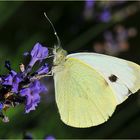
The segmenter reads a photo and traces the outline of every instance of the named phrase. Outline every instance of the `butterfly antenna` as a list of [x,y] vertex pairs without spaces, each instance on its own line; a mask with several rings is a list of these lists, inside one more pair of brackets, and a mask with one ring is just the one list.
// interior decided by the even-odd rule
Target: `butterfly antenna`
[[57,34],[57,33],[53,24],[49,18],[48,17],[46,13],[44,11],[44,15],[47,20],[48,20],[51,25],[52,29],[53,27],[54,35],[56,36],[57,42],[59,47],[61,47],[61,42],[58,35]]

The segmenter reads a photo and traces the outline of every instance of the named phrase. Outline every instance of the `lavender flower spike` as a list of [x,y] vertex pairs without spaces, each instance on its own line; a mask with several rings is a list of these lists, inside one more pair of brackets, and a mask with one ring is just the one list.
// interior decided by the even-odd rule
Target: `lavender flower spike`
[[34,47],[31,52],[32,59],[31,60],[29,64],[30,68],[31,67],[36,63],[36,61],[45,59],[46,57],[47,59],[48,53],[48,48],[44,47],[39,43],[36,43]]
[[[34,64],[38,61],[41,61],[47,58],[48,54],[48,48],[44,47],[39,43],[36,43],[32,50],[30,54],[31,56],[31,61],[30,61],[28,66],[23,66],[25,65],[21,63],[19,67],[20,68],[20,72],[17,72],[12,69],[9,61],[5,61],[5,67],[8,69],[9,73],[5,75],[1,75],[0,78],[0,117],[4,123],[9,121],[8,117],[3,114],[3,112],[7,110],[8,108],[17,106],[18,105],[24,103],[25,107],[25,112],[28,113],[32,110],[35,110],[38,104],[39,102],[40,104],[40,95],[43,91],[45,93],[48,91],[47,90],[46,86],[42,84],[39,80],[43,77],[49,72],[48,64],[41,65],[39,69],[36,72],[32,71],[32,68]],[[37,78],[41,76],[41,78]]]

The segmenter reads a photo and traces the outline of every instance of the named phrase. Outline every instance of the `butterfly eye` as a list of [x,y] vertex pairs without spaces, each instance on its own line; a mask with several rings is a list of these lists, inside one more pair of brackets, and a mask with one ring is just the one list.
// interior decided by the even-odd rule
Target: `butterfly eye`
[[64,56],[61,55],[58,57],[62,58]]

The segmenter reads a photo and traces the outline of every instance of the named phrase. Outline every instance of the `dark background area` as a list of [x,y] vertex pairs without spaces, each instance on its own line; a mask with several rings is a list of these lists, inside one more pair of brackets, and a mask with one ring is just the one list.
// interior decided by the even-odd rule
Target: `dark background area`
[[[31,50],[35,43],[39,42],[48,47],[53,47],[56,41],[53,31],[49,23],[45,18],[43,12],[46,12],[54,25],[60,38],[62,43],[62,47],[70,53],[79,52],[94,52],[94,43],[103,41],[103,33],[107,30],[112,30],[116,25],[120,24],[126,28],[135,28],[137,32],[136,36],[128,40],[129,44],[129,48],[124,52],[120,52],[115,56],[133,61],[140,64],[140,19],[139,2],[126,2],[120,5],[115,6],[111,9],[112,19],[107,22],[103,22],[99,20],[93,14],[92,18],[86,19],[83,15],[85,9],[86,1],[74,2],[64,2],[66,1],[58,2],[52,1],[32,2],[19,2],[0,2],[0,62],[1,66],[0,71],[1,74],[7,72],[4,66],[4,60],[10,60],[14,69],[19,71],[19,63],[24,61],[23,57],[23,53]],[[89,128],[80,129],[67,126],[60,120],[60,116],[55,102],[54,95],[53,79],[48,77],[46,84],[48,88],[48,93],[42,97],[42,101],[36,109],[37,110],[25,115],[23,106],[12,108],[6,112],[10,118],[10,122],[6,123],[0,122],[0,138],[23,138],[23,133],[28,132],[32,134],[34,138],[44,138],[48,135],[53,135],[57,139],[64,139],[73,138],[73,139],[82,138],[140,138],[140,95],[138,94],[131,95],[125,102],[118,106],[114,114],[108,121],[101,125]],[[95,9],[93,10],[101,11],[100,2],[96,2]],[[127,8],[132,7],[130,6],[135,5],[134,10],[130,10],[125,16],[124,14]],[[119,18],[115,18],[115,13],[121,12]]]

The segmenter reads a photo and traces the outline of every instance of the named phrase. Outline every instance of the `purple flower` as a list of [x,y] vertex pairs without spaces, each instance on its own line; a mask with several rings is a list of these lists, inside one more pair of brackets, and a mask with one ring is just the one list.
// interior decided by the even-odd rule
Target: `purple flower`
[[4,82],[1,84],[6,85],[12,85],[14,76],[17,74],[15,71],[11,70],[10,74],[4,78]]
[[53,136],[49,135],[50,136],[45,137],[45,140],[56,140]]
[[91,8],[90,9],[94,6],[95,2],[94,0],[85,0],[86,4],[85,2],[85,6],[87,9]]
[[32,59],[31,60],[29,64],[30,68],[31,67],[36,63],[36,61],[45,59],[46,57],[47,59],[48,53],[48,48],[44,47],[39,43],[36,43],[31,52]]
[[85,8],[83,14],[84,18],[87,20],[92,19],[94,14],[93,10],[94,8],[95,0],[85,0]]
[[12,87],[12,92],[17,93],[18,93],[18,91],[19,83],[23,80],[16,75],[13,79],[13,84],[12,82],[13,89]]
[[109,10],[108,9],[104,9],[104,10],[101,14],[99,18],[102,22],[109,22],[111,18],[111,14]]
[[40,101],[40,94],[41,92],[45,92],[47,89],[37,80],[33,82],[28,86],[30,87],[26,88],[25,88],[20,91],[20,94],[21,96],[26,98],[26,103],[25,112],[28,113],[32,110],[35,110],[36,107]]
[[17,93],[18,93],[18,88],[19,84],[22,80],[22,78],[20,78],[16,72],[12,70],[11,70],[10,74],[7,74],[9,75],[3,78],[4,79],[2,85],[11,85],[12,87],[12,92]]
[[46,62],[45,64],[36,71],[37,73],[37,74],[41,75],[42,74],[47,74],[49,70],[48,65]]
[[3,109],[3,105],[4,104],[0,103],[0,111]]
[[6,77],[5,78],[3,84],[4,85],[12,85],[13,78],[11,74],[10,74]]

